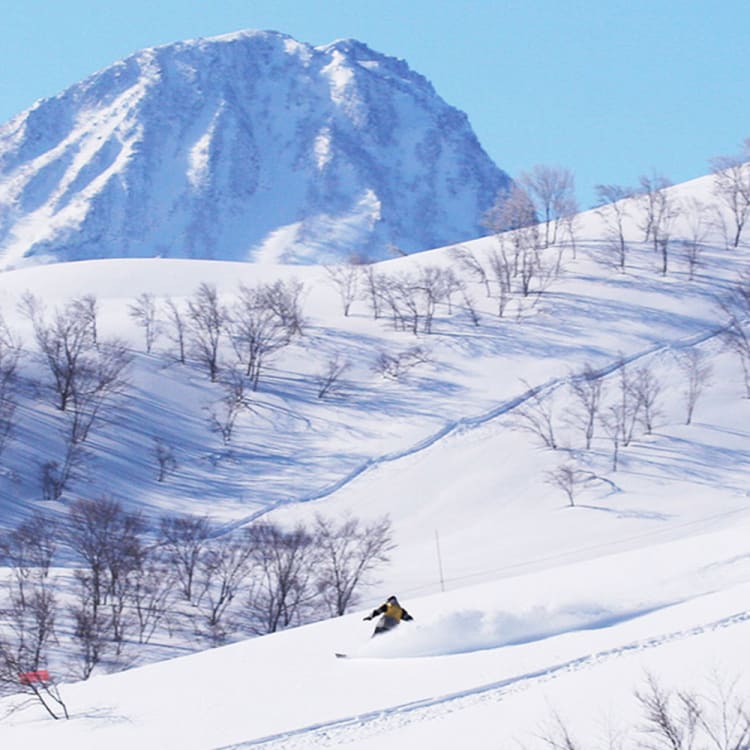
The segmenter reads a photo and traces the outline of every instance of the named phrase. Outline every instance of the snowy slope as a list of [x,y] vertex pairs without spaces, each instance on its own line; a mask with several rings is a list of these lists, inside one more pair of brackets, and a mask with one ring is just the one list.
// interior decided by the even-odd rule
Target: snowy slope
[[[383,742],[449,749],[470,740],[474,748],[539,747],[556,711],[583,737],[624,729],[635,732],[628,747],[637,746],[638,709],[633,695],[650,671],[667,685],[704,691],[714,672],[729,680],[747,674],[750,491],[749,410],[739,363],[717,335],[724,321],[714,297],[748,265],[747,247],[728,252],[714,236],[695,279],[690,282],[676,244],[669,274],[661,276],[653,250],[631,226],[632,245],[625,273],[613,269],[598,215],[582,215],[577,252],[563,248],[564,272],[542,295],[499,318],[477,282],[469,287],[483,315],[478,328],[459,310],[440,309],[433,334],[414,336],[372,319],[362,301],[346,319],[323,269],[163,260],[98,261],[20,270],[0,275],[4,311],[11,324],[23,327],[14,305],[26,288],[58,305],[76,294],[95,291],[100,301],[102,335],[116,331],[142,348],[126,304],[143,290],[180,300],[202,280],[216,283],[229,300],[239,281],[296,277],[307,285],[308,340],[282,355],[261,387],[262,418],[245,420],[230,453],[206,433],[204,408],[215,395],[198,369],[166,366],[162,349],[136,358],[136,383],[119,420],[101,432],[97,468],[75,491],[93,495],[108,485],[127,502],[155,514],[165,508],[209,512],[232,525],[264,512],[282,523],[350,509],[364,517],[390,513],[399,547],[359,612],[334,620],[63,687],[74,719],[52,723],[34,706],[0,721],[0,741],[9,748],[37,742],[65,747],[169,748],[382,746]],[[568,379],[587,363],[606,375],[611,396],[623,358],[635,367],[649,363],[663,383],[655,429],[622,449],[618,471],[611,470],[612,446],[601,432],[588,452],[582,450],[580,431],[567,424]],[[3,500],[7,519],[42,506],[27,471],[32,424],[8,450]],[[694,347],[709,355],[714,375],[690,425],[684,424],[683,380],[674,354]],[[543,449],[533,435],[518,429],[517,411],[537,386],[554,402],[560,450]],[[416,619],[385,640],[372,642],[361,614],[396,592]],[[145,444],[153,433],[181,437],[181,472],[163,487],[154,481]],[[417,343],[431,348],[431,361],[396,383],[372,373],[378,351],[401,351]],[[563,493],[548,484],[544,473],[574,455],[599,477],[570,508]],[[344,393],[321,403],[309,381],[330,351],[344,351],[353,364]],[[454,264],[448,248],[377,265],[378,273],[406,272],[416,266]],[[675,188],[685,195],[710,195],[709,179]],[[36,435],[53,432],[53,415],[38,410]],[[489,238],[466,245],[483,258],[497,240]],[[445,592],[441,591],[436,542],[440,544]],[[338,649],[356,658],[335,660]]]
[[144,50],[41,102],[0,128],[0,264],[5,268],[43,261],[119,257],[178,257],[277,262],[324,262],[351,257],[389,258],[389,244],[411,253],[480,235],[480,216],[508,180],[483,151],[463,114],[444,103],[429,83],[400,60],[383,56],[352,39],[314,48],[279,33],[249,31]]
[[[447,749],[468,736],[482,750],[521,742],[532,748],[555,710],[581,735],[604,733],[608,719],[618,730],[631,729],[639,720],[632,692],[642,687],[647,672],[658,674],[666,686],[703,690],[714,671],[733,679],[748,673],[746,640],[750,632],[746,546],[748,514],[731,528],[666,545],[646,545],[635,552],[569,566],[552,567],[544,572],[409,602],[417,620],[382,642],[367,642],[370,627],[354,615],[111,676],[102,676],[62,689],[75,715],[70,722],[50,722],[31,709],[5,719],[0,731],[5,747],[48,742],[62,747],[161,748],[277,747],[296,748],[342,746],[372,748],[386,740]],[[332,654],[344,645],[353,647],[354,658],[339,661]],[[479,631],[488,636],[480,651],[471,638]]]

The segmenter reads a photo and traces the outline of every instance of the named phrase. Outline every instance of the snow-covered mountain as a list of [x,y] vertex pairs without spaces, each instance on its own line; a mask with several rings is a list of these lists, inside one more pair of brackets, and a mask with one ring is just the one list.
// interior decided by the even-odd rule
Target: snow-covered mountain
[[323,47],[311,47],[279,33],[250,31],[142,50],[22,113],[0,128],[0,266],[8,268],[26,263],[113,257],[176,257],[293,262],[327,262],[352,256],[388,258],[391,245],[409,253],[481,235],[481,214],[510,180],[483,151],[464,114],[442,101],[428,81],[400,60],[381,55],[356,40],[342,40]]

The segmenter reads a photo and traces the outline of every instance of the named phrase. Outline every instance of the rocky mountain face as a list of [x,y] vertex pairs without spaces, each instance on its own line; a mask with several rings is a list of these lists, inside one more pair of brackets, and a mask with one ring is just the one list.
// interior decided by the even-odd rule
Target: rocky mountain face
[[358,41],[346,40],[315,48],[273,31],[240,33],[147,49],[109,67],[53,98],[42,100],[0,128],[0,267],[7,268],[33,263],[107,257],[185,257],[320,264],[357,256],[373,260],[388,257],[394,248],[413,253],[482,235],[481,215],[510,180],[484,153],[464,114],[443,102],[428,81],[399,60],[381,55]]

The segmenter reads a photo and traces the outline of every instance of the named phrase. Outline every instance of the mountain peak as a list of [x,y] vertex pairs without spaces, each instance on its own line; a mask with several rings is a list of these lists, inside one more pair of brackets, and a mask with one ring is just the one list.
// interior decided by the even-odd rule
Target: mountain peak
[[355,39],[343,39],[315,48],[276,31],[243,31],[144,49],[35,106],[0,128],[0,266],[87,258],[163,256],[294,262],[329,262],[356,254],[374,259],[386,257],[391,244],[411,253],[481,235],[480,217],[509,178],[483,152],[464,114],[444,103],[428,81],[401,60],[382,55]]
[[374,51],[365,43],[353,38],[342,38],[325,45],[314,48],[326,54],[331,54],[334,52],[339,52],[351,60],[360,61],[362,60],[385,59],[386,56]]

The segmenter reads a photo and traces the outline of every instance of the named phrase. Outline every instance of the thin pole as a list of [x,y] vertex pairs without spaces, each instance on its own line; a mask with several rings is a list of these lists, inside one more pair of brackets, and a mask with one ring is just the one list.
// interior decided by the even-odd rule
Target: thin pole
[[437,555],[438,564],[441,590],[443,593],[445,590],[445,585],[443,571],[441,552],[440,545],[438,530],[436,528],[435,532],[435,536]]

